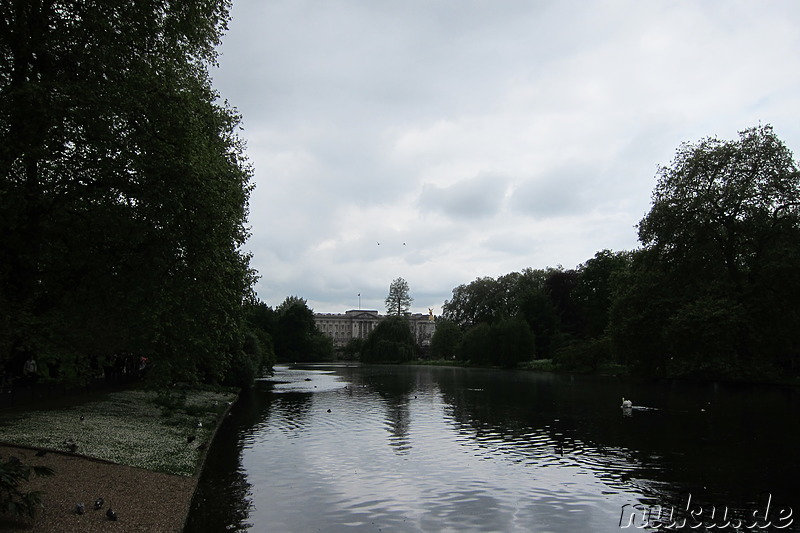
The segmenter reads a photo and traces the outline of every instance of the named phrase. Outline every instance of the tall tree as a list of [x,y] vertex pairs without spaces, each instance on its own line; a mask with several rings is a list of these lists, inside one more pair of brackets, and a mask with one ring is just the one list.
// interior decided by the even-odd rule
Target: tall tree
[[15,360],[25,353],[36,354],[57,378],[91,376],[100,359],[120,350],[149,355],[165,378],[217,380],[229,367],[230,353],[241,345],[241,309],[255,278],[242,247],[248,235],[246,224],[251,172],[236,134],[239,118],[233,110],[219,103],[207,72],[227,21],[229,2],[221,0],[188,3],[171,0],[74,2],[33,0],[0,3],[0,266],[0,361],[13,373]]
[[771,126],[759,126],[741,132],[737,141],[724,141],[712,137],[695,144],[682,144],[671,166],[660,168],[651,210],[639,224],[639,237],[641,242],[658,250],[666,260],[700,274],[708,273],[713,277],[720,275],[739,294],[745,293],[748,285],[758,281],[771,254],[782,247],[787,234],[796,229],[800,218],[800,172],[791,152],[775,134]]
[[[620,298],[635,305],[615,305],[615,339],[618,345],[648,341],[634,332],[636,320],[629,313],[659,317],[658,328],[647,337],[661,345],[653,352],[660,354],[665,369],[674,373],[730,374],[757,373],[776,366],[796,369],[800,350],[800,317],[794,303],[800,291],[800,254],[797,249],[800,235],[800,173],[791,153],[769,125],[742,130],[737,140],[724,141],[713,138],[681,146],[670,167],[660,168],[651,210],[639,224],[639,237],[646,250],[635,260],[628,289],[621,289]],[[643,290],[631,292],[636,286]]]
[[333,358],[333,345],[331,339],[318,330],[315,323],[313,310],[309,308],[305,299],[295,296],[288,296],[276,309],[275,353],[279,361],[318,361]]
[[389,292],[385,302],[386,308],[389,315],[403,316],[409,313],[410,306],[413,300],[410,296],[408,283],[401,276],[392,281],[389,288]]

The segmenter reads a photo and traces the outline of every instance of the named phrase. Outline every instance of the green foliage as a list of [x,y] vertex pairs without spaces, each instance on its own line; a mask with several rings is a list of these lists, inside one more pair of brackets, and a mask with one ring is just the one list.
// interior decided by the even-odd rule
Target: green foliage
[[605,364],[610,362],[613,359],[611,341],[606,337],[583,340],[574,340],[561,346],[556,353],[553,363],[558,369],[573,372],[596,372]]
[[333,345],[329,338],[317,330],[313,312],[307,305],[305,300],[296,296],[289,296],[276,308],[275,352],[278,360],[287,362],[302,361],[318,361],[329,360],[333,358]]
[[[615,253],[605,249],[575,269],[552,268],[511,273],[497,278],[485,277],[457,286],[443,306],[443,317],[465,332],[456,352],[459,360],[482,365],[510,365],[526,358],[513,350],[528,342],[520,328],[509,322],[521,318],[533,333],[536,357],[551,359],[559,369],[577,371],[629,368],[648,375],[770,379],[782,373],[800,374],[800,255],[800,170],[791,153],[768,125],[743,130],[736,141],[705,140],[681,145],[671,166],[659,168],[651,211],[639,223],[639,238],[644,247],[636,251]],[[449,328],[442,326],[442,339],[449,337]]]
[[614,278],[626,269],[629,263],[629,253],[615,253],[609,250],[602,250],[578,268],[579,278],[573,294],[576,305],[580,308],[584,323],[584,336],[589,339],[600,338],[606,331],[610,320],[609,315],[614,289]]
[[680,146],[671,167],[660,168],[651,210],[639,224],[639,238],[646,248],[637,254],[630,270],[620,278],[612,311],[611,337],[622,358],[635,364],[643,371],[679,375],[742,377],[771,373],[774,367],[796,373],[800,342],[795,298],[800,292],[800,257],[797,244],[800,233],[800,173],[791,153],[767,125],[742,131],[735,142],[712,139]]
[[0,38],[0,256],[9,259],[0,270],[0,364],[12,366],[25,351],[49,358],[58,369],[55,379],[81,383],[94,368],[79,359],[98,360],[122,351],[148,356],[156,368],[155,378],[217,381],[224,376],[241,341],[242,302],[249,297],[255,277],[241,248],[248,236],[246,222],[251,173],[241,140],[236,136],[240,116],[218,100],[207,73],[228,17],[229,3],[222,0],[189,4],[168,0],[143,3],[14,3],[5,10]]
[[414,340],[408,320],[401,316],[396,315],[385,318],[371,332],[364,345],[362,353],[362,361],[370,363],[387,362],[401,362],[410,361],[414,356]]
[[408,283],[402,278],[397,278],[390,283],[389,293],[385,301],[388,316],[389,315],[403,316],[408,314],[410,306],[413,300],[410,296]]
[[258,336],[251,332],[247,332],[244,336],[243,346],[241,350],[233,354],[231,365],[223,381],[224,385],[247,388],[252,386],[256,378],[260,376],[266,368],[267,359],[263,353],[261,343]]
[[535,336],[536,352],[537,356],[543,358],[551,358],[559,336],[559,322],[557,312],[554,305],[545,290],[530,290],[521,296],[520,315],[525,319]]
[[436,328],[431,340],[431,354],[434,359],[439,359],[450,360],[454,358],[459,344],[463,335],[461,329],[453,322],[443,318],[439,318],[436,323]]
[[514,367],[523,362],[533,359],[535,346],[534,336],[526,322],[519,318],[509,318],[501,321],[491,326],[490,335],[490,340],[492,347],[492,363],[503,367]]
[[334,359],[334,346],[333,339],[323,334],[317,330],[312,333],[310,347],[311,345],[311,352],[313,355],[315,361],[330,361]]
[[24,492],[21,487],[24,482],[28,482],[32,474],[38,476],[49,476],[54,475],[54,471],[47,467],[26,465],[17,458],[12,456],[7,459],[0,461],[0,512],[16,516],[33,518],[36,510],[41,504],[41,491]]
[[492,363],[492,358],[491,327],[486,323],[479,323],[466,331],[458,348],[456,354],[458,360],[467,361],[476,365],[487,365]]
[[352,360],[359,359],[361,356],[365,342],[365,340],[361,338],[357,337],[352,337],[345,346],[343,350],[343,354],[344,358],[348,360]]
[[468,361],[472,364],[514,367],[523,362],[533,359],[535,348],[534,336],[526,322],[519,317],[501,320],[494,324],[481,323],[472,327],[465,332],[456,350],[457,360]]

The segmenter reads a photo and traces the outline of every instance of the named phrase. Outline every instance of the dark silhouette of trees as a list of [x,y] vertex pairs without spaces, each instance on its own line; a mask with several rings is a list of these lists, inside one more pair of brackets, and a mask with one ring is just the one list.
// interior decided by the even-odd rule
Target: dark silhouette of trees
[[439,318],[436,323],[436,328],[431,340],[431,354],[434,359],[450,359],[454,358],[463,334],[458,325],[451,321],[443,318]]
[[290,362],[301,361],[318,361],[329,360],[333,358],[333,347],[332,340],[319,331],[316,327],[313,311],[307,305],[307,301],[296,296],[289,296],[276,309],[275,350],[278,361]]
[[738,376],[759,375],[797,369],[800,318],[795,303],[800,291],[800,173],[790,151],[768,125],[743,130],[736,141],[724,141],[713,138],[680,146],[670,167],[660,168],[651,210],[639,224],[639,238],[644,246],[621,285],[614,309],[614,338],[621,356],[645,369],[680,375]]
[[387,362],[403,362],[410,361],[414,356],[414,340],[408,320],[402,315],[393,315],[385,318],[371,331],[362,349],[361,360],[368,363]]
[[597,370],[603,363],[621,363],[647,375],[769,379],[798,375],[800,368],[800,313],[795,302],[800,301],[800,172],[791,152],[768,125],[743,130],[735,141],[708,139],[680,146],[671,166],[659,168],[651,210],[638,225],[641,248],[630,252],[601,251],[575,269],[552,268],[507,274],[496,279],[485,277],[454,288],[452,298],[443,304],[443,317],[458,325],[465,334],[457,351],[459,358],[478,364],[504,364],[499,348],[510,334],[494,335],[511,320],[522,319],[533,332],[536,358],[551,358],[558,367],[575,370]]
[[207,74],[229,14],[227,1],[191,2],[156,0],[146,2],[4,2],[0,19],[0,317],[0,363],[10,377],[18,373],[19,362],[35,355],[44,378],[81,385],[97,374],[106,358],[124,352],[148,357],[154,379],[214,382],[223,379],[243,345],[242,312],[255,278],[242,247],[248,236],[246,224],[251,172],[236,132],[240,119],[233,109],[220,103]]

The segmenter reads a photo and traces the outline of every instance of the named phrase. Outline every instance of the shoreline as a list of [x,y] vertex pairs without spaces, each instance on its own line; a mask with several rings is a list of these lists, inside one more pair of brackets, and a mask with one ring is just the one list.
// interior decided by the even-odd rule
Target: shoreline
[[[58,451],[49,452],[38,458],[33,448],[3,445],[0,449],[3,458],[13,454],[26,464],[51,467],[56,474],[49,477],[33,477],[21,486],[22,491],[42,491],[42,507],[38,509],[34,519],[9,517],[4,515],[0,521],[0,531],[16,532],[67,533],[101,533],[105,532],[144,533],[151,532],[182,533],[200,477],[167,474]],[[110,507],[118,514],[118,521],[110,521],[105,514]],[[104,498],[104,508],[94,511],[94,503],[97,498]],[[75,512],[77,503],[83,503],[86,508],[85,514],[79,515]]]
[[[222,421],[240,397],[236,392],[231,401],[216,417],[213,425],[207,424],[208,437],[199,452],[194,472],[190,475],[161,472],[144,467],[125,464],[97,457],[19,442],[6,438],[0,444],[0,458],[4,461],[13,455],[30,466],[46,466],[55,470],[55,476],[37,477],[33,474],[28,482],[22,482],[19,489],[24,492],[42,491],[42,504],[33,519],[0,514],[0,532],[83,533],[183,533],[208,455]],[[109,507],[117,513],[117,521],[110,520],[105,514]],[[103,508],[96,511],[93,505],[98,498],[104,498]],[[86,509],[83,515],[76,514],[76,506],[82,502]],[[137,446],[144,446],[152,440],[145,438]],[[8,413],[0,413],[1,420]]]

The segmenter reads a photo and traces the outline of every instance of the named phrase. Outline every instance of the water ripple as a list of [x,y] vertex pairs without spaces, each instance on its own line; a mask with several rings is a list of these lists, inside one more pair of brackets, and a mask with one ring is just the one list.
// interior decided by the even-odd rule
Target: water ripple
[[[437,383],[417,382],[394,384],[391,373],[378,373],[380,369],[357,372],[289,369],[275,373],[268,415],[244,437],[243,465],[253,488],[254,507],[251,518],[254,524],[269,524],[277,531],[397,531],[401,532],[476,531],[594,531],[609,533],[616,530],[621,505],[669,493],[669,486],[655,479],[667,463],[662,453],[646,452],[625,442],[633,423],[647,423],[645,416],[658,415],[658,411],[638,413],[636,419],[608,418],[618,433],[601,444],[577,429],[571,417],[533,410],[512,416],[503,410],[481,415],[492,391],[486,386],[465,387],[463,400]],[[486,402],[474,405],[462,403],[469,401]]]

